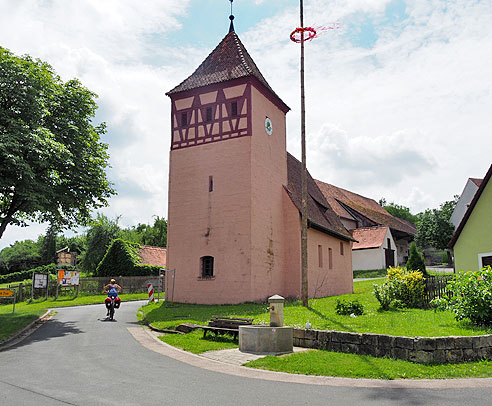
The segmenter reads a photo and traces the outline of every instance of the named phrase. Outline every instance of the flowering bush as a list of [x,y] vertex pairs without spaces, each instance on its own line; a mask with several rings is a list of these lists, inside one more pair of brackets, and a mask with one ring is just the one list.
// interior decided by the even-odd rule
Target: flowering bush
[[376,298],[380,303],[381,309],[386,310],[391,306],[400,307],[421,307],[423,303],[424,293],[425,287],[423,274],[418,271],[409,271],[402,267],[389,267],[387,275],[387,280],[381,285],[374,285],[374,293]]
[[449,281],[446,287],[446,293],[442,299],[433,300],[431,304],[437,307],[438,310],[449,310],[453,312],[457,320],[462,320],[468,318],[473,323],[477,325],[485,325],[492,326],[492,268],[488,266],[476,272],[460,272],[456,274],[453,280]]

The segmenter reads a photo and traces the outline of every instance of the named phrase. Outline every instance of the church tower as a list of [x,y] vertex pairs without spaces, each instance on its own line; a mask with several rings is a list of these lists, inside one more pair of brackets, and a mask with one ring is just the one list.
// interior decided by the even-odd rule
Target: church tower
[[[174,301],[192,303],[234,303],[263,300],[273,294],[289,294],[283,275],[286,268],[284,209],[286,194],[284,187],[287,183],[286,114],[290,108],[274,93],[233,29],[232,16],[230,31],[193,74],[168,93],[172,104],[170,168],[169,172],[168,255],[167,269],[176,269],[174,292]],[[172,284],[168,280],[165,286],[171,288]]]

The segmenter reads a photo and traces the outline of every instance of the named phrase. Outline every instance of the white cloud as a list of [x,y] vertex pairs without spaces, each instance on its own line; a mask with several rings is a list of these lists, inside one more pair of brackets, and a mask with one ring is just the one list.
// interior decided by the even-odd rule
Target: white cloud
[[[492,85],[490,78],[492,31],[490,21],[492,6],[491,2],[449,1],[407,1],[406,12],[408,16],[404,21],[399,21],[396,27],[377,25],[382,19],[387,2],[368,1],[335,3],[319,0],[308,11],[307,24],[338,20],[341,24],[340,30],[331,30],[306,45],[306,73],[308,166],[314,176],[361,194],[377,199],[383,196],[392,201],[410,206],[414,212],[436,206],[460,192],[468,176],[482,177],[491,163],[492,140],[489,127],[492,104]],[[300,156],[299,79],[299,47],[287,41],[298,11],[292,8],[274,19],[280,27],[273,28],[273,38],[261,35],[261,23],[245,36],[245,44],[271,85],[293,110],[288,115],[288,148],[295,156]],[[376,22],[377,42],[369,48],[359,46],[351,41],[349,29],[354,13],[361,13]]]

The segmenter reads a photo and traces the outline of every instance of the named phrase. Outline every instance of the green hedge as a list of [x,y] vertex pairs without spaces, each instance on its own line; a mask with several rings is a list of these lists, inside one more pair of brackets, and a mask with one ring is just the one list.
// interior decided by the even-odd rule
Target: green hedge
[[97,267],[96,270],[95,276],[105,277],[118,276],[137,276],[158,275],[161,267],[143,264],[139,264],[140,260],[138,253],[140,245],[136,243],[125,241],[121,239],[115,239],[109,247],[105,255]]
[[26,279],[31,279],[33,272],[40,273],[45,273],[56,274],[57,269],[71,270],[75,270],[76,268],[72,266],[68,265],[59,266],[55,264],[48,264],[50,265],[45,265],[34,268],[26,271],[16,272],[0,276],[0,283],[4,283],[21,282]]

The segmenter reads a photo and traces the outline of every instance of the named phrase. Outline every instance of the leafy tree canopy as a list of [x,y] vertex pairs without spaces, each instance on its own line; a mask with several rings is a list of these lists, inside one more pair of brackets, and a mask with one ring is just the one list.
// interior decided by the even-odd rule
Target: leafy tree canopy
[[379,202],[380,205],[393,216],[399,218],[409,221],[415,224],[417,217],[411,213],[409,208],[395,203],[387,203],[386,199],[382,198]]
[[108,248],[113,240],[119,237],[121,230],[118,224],[119,216],[112,220],[98,212],[97,218],[91,225],[86,234],[86,243],[85,250],[82,256],[80,263],[83,269],[89,272],[94,272],[97,266],[104,256]]
[[454,232],[454,225],[449,221],[456,205],[459,196],[455,196],[453,200],[442,203],[438,209],[428,209],[423,212],[418,214],[416,222],[418,232],[415,238],[417,245],[421,248],[433,247],[437,249],[446,249],[448,244],[452,237]]
[[95,127],[92,122],[97,108],[95,101],[96,95],[87,89],[76,79],[63,82],[50,65],[40,60],[35,60],[28,56],[17,57],[6,49],[0,47],[0,163],[0,239],[9,224],[26,225],[26,221],[49,222],[61,228],[87,224],[92,210],[107,205],[107,199],[115,192],[106,177],[105,169],[108,165],[107,145],[100,141],[101,135],[105,133],[105,123]]
[[18,241],[8,247],[6,247],[0,251],[0,274],[6,274],[28,270],[36,267],[42,265],[42,259],[40,251],[40,246],[42,243],[42,236],[36,241],[28,240]]

